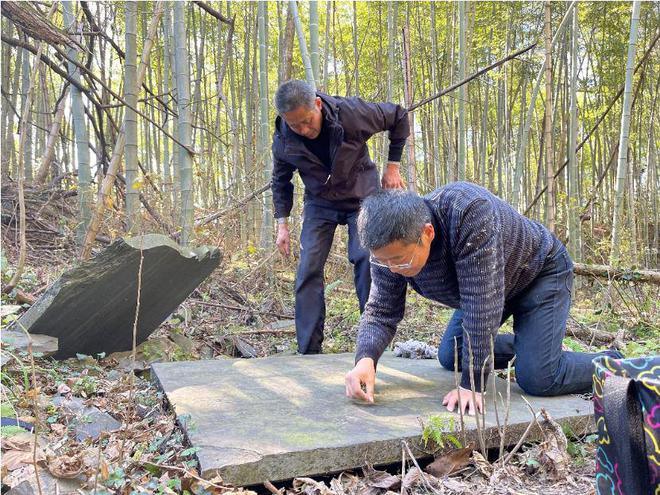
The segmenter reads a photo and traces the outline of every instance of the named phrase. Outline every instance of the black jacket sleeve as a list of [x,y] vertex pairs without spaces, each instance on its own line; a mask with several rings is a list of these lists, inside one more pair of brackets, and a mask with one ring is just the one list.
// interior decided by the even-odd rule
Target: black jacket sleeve
[[293,204],[293,195],[294,187],[291,181],[296,168],[281,158],[278,152],[278,138],[275,136],[272,147],[273,157],[273,166],[271,186],[275,218],[289,217]]
[[356,118],[355,121],[360,123],[360,129],[363,134],[363,138],[366,142],[373,134],[383,131],[388,131],[388,136],[390,141],[390,145],[388,155],[388,161],[400,161],[404,145],[410,133],[409,123],[407,110],[400,105],[386,102],[382,103],[376,103],[366,102],[360,98],[355,97],[349,99]]

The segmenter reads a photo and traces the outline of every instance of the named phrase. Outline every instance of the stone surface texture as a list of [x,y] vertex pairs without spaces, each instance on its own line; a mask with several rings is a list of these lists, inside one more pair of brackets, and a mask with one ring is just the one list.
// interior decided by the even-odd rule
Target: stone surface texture
[[59,350],[53,356],[58,359],[72,357],[78,354],[93,355],[131,349],[137,297],[139,263],[142,250],[143,260],[139,317],[137,327],[137,343],[143,342],[172,312],[219,264],[221,257],[218,248],[203,247],[191,249],[181,247],[165,236],[154,234],[118,240],[95,257],[64,273],[16,323],[31,333],[49,335],[59,338]]
[[[228,484],[245,485],[336,472],[369,464],[377,465],[401,461],[401,440],[407,441],[417,456],[424,457],[420,442],[422,430],[420,423],[435,414],[446,418],[447,430],[460,438],[459,414],[450,413],[441,405],[442,397],[455,386],[454,374],[441,368],[436,360],[402,359],[387,352],[379,362],[376,387],[376,402],[372,406],[345,398],[344,376],[353,366],[354,354],[272,357],[256,359],[215,360],[153,364],[152,371],[154,378],[164,390],[197,453],[204,477],[219,474]],[[535,411],[543,408],[560,423],[569,423],[575,432],[581,433],[593,430],[591,401],[575,396],[544,398],[527,396]],[[517,385],[512,384],[506,444],[514,444],[529,424],[531,413]],[[485,440],[489,446],[499,445],[499,437],[491,393],[487,403]],[[467,442],[476,440],[476,427],[473,417],[466,417]],[[497,390],[506,399],[506,381],[495,377]],[[497,406],[501,424],[505,410],[501,403]],[[531,438],[538,433],[534,427]]]
[[74,431],[76,439],[81,442],[89,438],[95,440],[103,433],[117,430],[121,427],[121,423],[108,414],[93,406],[86,406],[83,399],[75,397],[68,398],[57,396],[53,398],[53,404],[64,409],[74,416],[70,424]]

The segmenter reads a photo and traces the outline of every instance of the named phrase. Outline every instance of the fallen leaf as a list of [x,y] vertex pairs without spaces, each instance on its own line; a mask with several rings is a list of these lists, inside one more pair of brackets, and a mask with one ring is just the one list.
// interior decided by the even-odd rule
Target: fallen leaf
[[293,486],[294,490],[298,493],[303,493],[307,495],[334,495],[332,491],[326,486],[324,482],[318,482],[310,478],[303,477],[301,478],[295,478],[293,482]]
[[[387,490],[395,490],[400,486],[401,480],[399,476],[395,476],[385,471],[378,471],[371,468],[365,469],[365,477],[362,482],[368,487]],[[370,490],[360,490],[360,494],[366,494]]]
[[57,391],[59,395],[65,395],[70,393],[71,392],[71,388],[67,385],[63,383],[58,386]]
[[473,450],[470,446],[469,448],[455,449],[444,455],[439,457],[426,467],[426,472],[436,477],[442,478],[462,469],[470,463],[470,458]]
[[407,491],[417,486],[421,481],[422,474],[415,466],[407,471],[402,481],[402,485],[403,489]]
[[[2,466],[2,469],[6,469],[12,471],[21,467],[26,464],[33,464],[34,456],[32,451],[20,450],[10,450],[3,453],[1,462]],[[37,449],[36,454],[36,461],[37,463],[45,461],[45,455],[41,449]]]
[[489,478],[493,473],[493,466],[485,459],[481,453],[475,450],[472,454],[472,462],[476,465],[477,469],[484,477]]
[[60,478],[66,478],[70,479],[78,476],[82,472],[83,464],[79,455],[71,457],[69,456],[59,456],[52,459],[48,462],[48,469],[53,476]]
[[33,434],[25,432],[26,433],[19,433],[10,437],[2,439],[2,450],[11,450],[32,451],[32,443],[34,438]]

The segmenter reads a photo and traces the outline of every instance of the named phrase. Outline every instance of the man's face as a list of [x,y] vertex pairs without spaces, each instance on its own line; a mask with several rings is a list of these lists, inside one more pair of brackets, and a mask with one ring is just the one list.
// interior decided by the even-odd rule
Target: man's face
[[383,265],[390,269],[390,271],[407,277],[414,277],[422,270],[428,260],[431,243],[434,238],[435,234],[432,224],[428,223],[423,228],[419,241],[414,243],[407,243],[398,240],[391,243],[378,249],[371,251],[371,262],[378,265]]
[[289,127],[297,134],[310,139],[316,139],[321,132],[322,124],[322,114],[321,110],[322,104],[320,97],[316,97],[313,107],[309,108],[304,105],[298,107],[292,111],[283,113],[282,116]]

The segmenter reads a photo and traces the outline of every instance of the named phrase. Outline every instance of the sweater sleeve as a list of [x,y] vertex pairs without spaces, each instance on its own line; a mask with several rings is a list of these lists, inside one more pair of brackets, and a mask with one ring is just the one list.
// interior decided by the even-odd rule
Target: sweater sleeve
[[[462,371],[461,386],[467,389],[471,388],[470,371],[470,351],[473,357],[474,383],[477,393],[485,387],[491,363],[485,361],[490,358],[491,336],[494,339],[501,322],[504,306],[505,281],[504,270],[504,258],[501,229],[497,211],[488,200],[477,200],[468,205],[462,215],[457,218],[458,224],[451,230],[456,234],[452,248],[459,288],[461,309],[463,310],[463,324]],[[482,369],[484,370],[484,382],[480,382]]]
[[403,276],[392,273],[388,268],[371,265],[372,282],[369,299],[360,320],[357,339],[356,363],[361,359],[367,357],[372,358],[376,364],[390,342],[391,342],[395,335],[398,323],[402,320],[405,310],[405,302],[407,283]]

